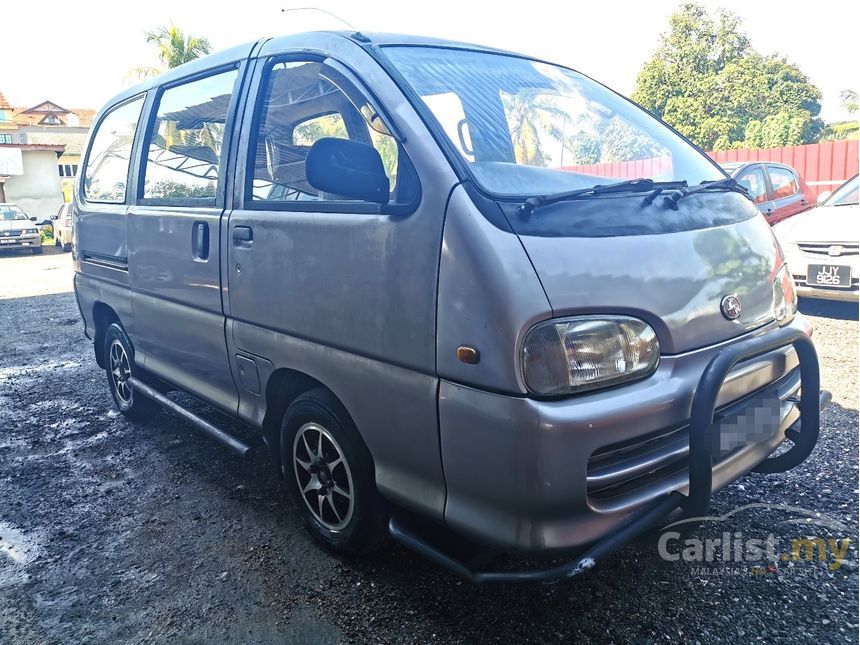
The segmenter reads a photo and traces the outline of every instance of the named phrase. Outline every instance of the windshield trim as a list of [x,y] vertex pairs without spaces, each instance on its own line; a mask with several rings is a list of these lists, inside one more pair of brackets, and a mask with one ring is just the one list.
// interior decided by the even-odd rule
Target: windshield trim
[[441,125],[435,116],[389,56],[385,54],[384,49],[432,49],[460,51],[479,54],[503,56],[553,66],[573,73],[598,85],[654,120],[668,129],[705,159],[725,178],[731,177],[717,162],[706,154],[702,149],[665,121],[649,112],[632,100],[593,78],[573,68],[554,62],[510,51],[456,44],[422,43],[387,43],[380,45],[370,45],[365,48],[386,72],[421,119],[461,182],[468,182],[482,195],[498,202],[520,203],[535,195],[526,193],[514,195],[494,192],[485,186],[477,177],[469,164],[456,149],[453,143],[442,129]]
[[855,175],[839,186],[821,205],[827,207],[850,206],[859,204],[856,202],[849,202],[840,204],[834,203],[842,189],[848,186],[850,183],[858,181],[858,175]]

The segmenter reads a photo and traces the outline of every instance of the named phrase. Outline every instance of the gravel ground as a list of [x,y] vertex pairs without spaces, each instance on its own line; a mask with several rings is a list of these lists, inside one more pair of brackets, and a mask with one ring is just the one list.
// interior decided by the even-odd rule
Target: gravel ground
[[[475,588],[394,545],[361,562],[339,561],[316,548],[282,494],[271,463],[262,455],[243,462],[194,432],[187,424],[166,413],[146,426],[133,427],[113,410],[104,377],[95,364],[89,342],[83,336],[72,294],[20,296],[19,287],[0,301],[0,519],[0,643],[157,642],[447,642],[598,641],[602,642],[727,641],[858,642],[856,557],[858,478],[858,307],[804,302],[815,324],[824,386],[834,392],[834,402],[823,414],[821,443],[807,463],[785,475],[748,475],[714,496],[714,512],[725,513],[758,501],[800,507],[826,515],[830,528],[786,522],[780,511],[742,510],[718,528],[701,527],[695,535],[717,536],[725,529],[749,537],[819,535],[852,540],[847,562],[834,572],[824,563],[777,563],[771,573],[732,575],[733,569],[697,570],[690,562],[665,562],[658,554],[655,535],[636,541],[576,580],[550,586]],[[10,258],[0,258],[0,299],[11,274]],[[248,431],[231,424],[229,429],[247,437]]]

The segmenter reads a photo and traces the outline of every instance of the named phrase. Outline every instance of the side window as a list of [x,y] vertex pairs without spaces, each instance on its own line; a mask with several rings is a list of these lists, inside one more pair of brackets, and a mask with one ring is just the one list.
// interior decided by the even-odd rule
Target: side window
[[93,202],[124,203],[126,199],[126,188],[132,147],[143,104],[142,96],[112,110],[101,120],[93,137],[87,158],[83,184],[84,195],[87,200]]
[[763,172],[759,166],[755,166],[742,172],[737,178],[737,182],[745,188],[752,198],[755,204],[759,204],[767,201],[767,188]]
[[147,199],[187,201],[200,200],[204,203],[214,203],[218,188],[218,175],[227,116],[238,71],[232,70],[167,89],[161,95],[156,108],[157,112],[148,141],[149,147],[146,157],[142,197]]
[[252,144],[251,175],[248,198],[252,202],[277,202],[322,201],[332,202],[361,201],[320,191],[308,182],[305,169],[305,160],[313,144],[321,138],[343,138],[371,145],[379,152],[391,189],[390,201],[404,203],[412,198],[415,180],[412,173],[407,172],[402,161],[405,157],[397,142],[389,133],[381,117],[362,93],[336,71],[320,62],[278,62],[267,69],[258,104],[257,130]]
[[775,166],[767,166],[767,168],[772,187],[772,199],[779,199],[791,196],[799,191],[799,186],[796,177],[792,171],[786,168]]

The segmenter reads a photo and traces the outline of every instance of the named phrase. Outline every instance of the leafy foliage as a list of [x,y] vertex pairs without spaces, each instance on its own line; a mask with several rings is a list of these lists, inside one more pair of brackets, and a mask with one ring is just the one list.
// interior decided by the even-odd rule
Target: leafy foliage
[[[644,159],[657,156],[664,152],[653,140],[617,116],[607,119],[594,113],[584,112],[572,119],[569,111],[560,107],[557,98],[547,94],[536,95],[527,93],[502,96],[517,163],[540,167],[602,163]],[[547,149],[550,145],[555,156]]]
[[858,111],[858,99],[857,92],[853,90],[847,89],[840,92],[840,99],[841,99],[843,108],[850,114],[856,114]]
[[848,140],[857,140],[860,136],[860,124],[856,121],[845,121],[828,124],[825,129],[821,141]]
[[189,35],[185,34],[179,27],[172,23],[168,26],[163,26],[145,33],[146,42],[155,46],[158,58],[161,63],[161,68],[150,66],[137,67],[130,70],[128,77],[139,79],[156,76],[165,71],[196,59],[211,52],[212,48],[208,38]]
[[798,67],[779,55],[763,56],[754,50],[746,34],[741,31],[741,18],[730,12],[720,9],[713,18],[700,4],[688,3],[670,17],[670,30],[662,36],[658,49],[639,73],[633,99],[677,129],[704,149],[790,145],[817,141],[823,129],[823,122],[816,117],[820,111],[820,91]]

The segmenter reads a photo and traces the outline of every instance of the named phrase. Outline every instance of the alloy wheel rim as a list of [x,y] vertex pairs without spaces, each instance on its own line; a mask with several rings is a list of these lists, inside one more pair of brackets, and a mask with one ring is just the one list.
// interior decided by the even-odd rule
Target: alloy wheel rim
[[125,349],[120,341],[114,340],[111,345],[110,352],[110,363],[111,373],[115,391],[122,404],[129,405],[132,399],[132,389],[128,381],[131,375],[129,359]]
[[341,530],[348,525],[352,517],[354,506],[354,487],[350,469],[342,450],[332,435],[322,426],[312,421],[301,426],[296,434],[293,444],[293,460],[294,472],[303,500],[317,522],[329,530],[336,531]]

